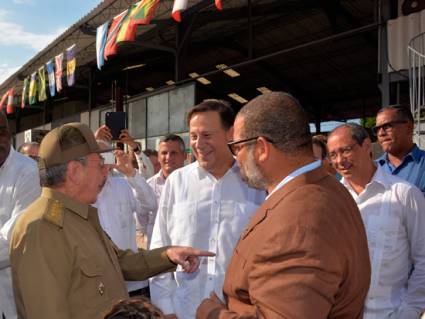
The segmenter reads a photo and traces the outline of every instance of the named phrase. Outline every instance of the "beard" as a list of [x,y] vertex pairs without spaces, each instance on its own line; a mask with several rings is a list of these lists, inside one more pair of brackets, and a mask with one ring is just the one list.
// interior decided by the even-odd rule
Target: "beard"
[[265,177],[259,166],[258,166],[254,157],[254,153],[253,148],[248,148],[247,151],[248,152],[247,159],[240,165],[240,169],[242,180],[246,183],[251,187],[262,190],[267,190],[267,182]]

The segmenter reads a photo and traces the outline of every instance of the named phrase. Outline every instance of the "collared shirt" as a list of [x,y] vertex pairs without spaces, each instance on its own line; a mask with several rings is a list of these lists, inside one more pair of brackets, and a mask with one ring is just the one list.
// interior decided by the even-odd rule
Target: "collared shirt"
[[397,176],[402,179],[407,181],[419,188],[425,196],[425,151],[418,148],[416,144],[408,154],[406,154],[401,163],[398,167],[394,167],[394,165],[389,161],[387,152],[385,153],[376,161],[380,166],[384,168],[386,172]]
[[64,194],[49,188],[43,188],[41,196],[27,208],[17,221],[11,238],[10,253],[15,297],[19,318],[32,319],[91,319],[100,318],[113,303],[128,296],[124,280],[144,280],[163,271],[174,271],[175,267],[169,260],[164,248],[152,251],[141,251],[137,253],[120,250],[106,235],[100,225],[96,208],[73,199]]
[[41,190],[37,165],[35,161],[17,152],[11,147],[10,152],[6,160],[0,168],[0,315],[3,312],[7,318],[16,318],[16,312],[13,299],[9,255],[9,242],[12,230],[16,220],[23,210],[40,195]]
[[[157,202],[159,205],[160,196],[161,194],[166,181],[166,179],[162,173],[162,169],[159,172],[147,180],[148,185],[151,187],[154,192],[156,196]],[[156,217],[157,211],[156,209],[149,212],[147,223],[144,234],[146,235],[147,239],[148,246],[150,245],[153,229]]]
[[293,179],[302,174],[313,170],[321,166],[322,164],[321,160],[317,160],[297,169],[292,172],[285,177],[273,190],[267,197],[268,198],[276,191],[283,187],[286,184]]
[[417,188],[399,178],[386,173],[379,165],[375,174],[362,193],[357,194],[345,179],[341,180],[357,203],[366,229],[372,270],[370,290],[366,299],[364,317],[366,319],[417,319],[425,306],[425,213],[425,199]]
[[238,239],[241,233],[260,204],[264,201],[265,193],[247,186],[241,179],[239,168],[236,163],[218,180],[195,162],[173,172],[168,177],[161,196],[157,218],[155,223],[151,245],[152,248],[168,245],[176,245],[191,246],[217,253],[215,257],[202,258],[199,271],[189,274],[182,272],[180,267],[175,273],[158,276],[152,279],[150,284],[152,301],[166,314],[175,313],[179,319],[194,318],[197,307],[203,299],[208,297],[211,291],[215,291],[221,298],[225,272]]
[[[130,249],[134,252],[138,251],[136,240],[136,230],[135,215],[140,215],[142,218],[148,215],[150,211],[156,210],[157,206],[155,195],[143,177],[137,172],[134,177],[122,177],[109,175],[103,188],[99,194],[96,202],[93,206],[98,208],[98,213],[101,226],[111,238],[114,243],[121,249]],[[148,282],[126,282],[128,291],[133,291],[147,286]]]

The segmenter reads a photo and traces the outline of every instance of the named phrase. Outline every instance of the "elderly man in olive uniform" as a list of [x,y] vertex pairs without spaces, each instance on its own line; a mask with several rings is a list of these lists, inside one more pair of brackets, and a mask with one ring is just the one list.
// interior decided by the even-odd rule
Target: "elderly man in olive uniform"
[[70,123],[55,129],[46,135],[41,144],[39,165],[41,182],[43,188],[41,197],[28,207],[18,220],[14,229],[11,242],[10,253],[15,299],[19,318],[66,319],[70,318],[87,319],[102,318],[103,313],[117,300],[128,297],[124,280],[143,280],[162,272],[175,271],[176,264],[180,264],[188,272],[194,272],[200,264],[197,256],[208,256],[213,254],[188,247],[165,247],[149,251],[132,252],[119,250],[103,231],[100,225],[96,209],[88,205],[94,202],[104,183],[108,169],[99,153],[104,152],[98,146],[92,133],[88,126],[78,123]]

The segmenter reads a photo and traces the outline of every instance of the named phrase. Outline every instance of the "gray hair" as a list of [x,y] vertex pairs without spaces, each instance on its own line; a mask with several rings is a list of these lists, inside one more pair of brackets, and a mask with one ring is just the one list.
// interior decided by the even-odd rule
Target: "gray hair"
[[244,121],[244,126],[241,133],[241,138],[249,138],[258,136],[262,136],[272,142],[275,147],[281,151],[291,155],[301,151],[312,151],[312,143],[308,118],[300,104],[292,95],[284,92],[271,92],[257,97],[245,105],[239,112],[237,117],[242,117]]
[[328,138],[332,136],[336,131],[342,128],[347,128],[350,132],[352,139],[356,141],[359,145],[363,145],[363,142],[368,138],[370,138],[368,133],[366,129],[360,125],[355,123],[347,123],[339,126],[333,129],[328,136]]
[[[66,179],[67,170],[69,162],[62,164],[57,165],[44,169],[44,168],[39,170],[40,183],[42,187],[55,187],[60,186],[65,183]],[[74,160],[80,162],[84,167],[87,163],[86,157],[82,157]]]
[[160,143],[168,142],[173,141],[178,142],[180,147],[183,152],[185,152],[186,149],[185,144],[182,138],[179,136],[175,134],[167,134],[167,135],[163,137],[160,141]]
[[398,119],[407,121],[411,123],[415,122],[412,114],[410,110],[407,106],[399,105],[389,105],[391,106],[382,107],[379,111],[378,109],[377,115],[383,112],[388,111],[392,111],[396,112]]

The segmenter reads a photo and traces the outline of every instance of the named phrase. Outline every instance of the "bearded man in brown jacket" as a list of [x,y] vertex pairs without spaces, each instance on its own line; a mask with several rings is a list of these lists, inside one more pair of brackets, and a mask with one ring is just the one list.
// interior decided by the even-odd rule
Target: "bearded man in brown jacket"
[[229,145],[238,162],[242,174],[249,185],[268,190],[269,196],[253,217],[240,238],[226,273],[224,286],[225,302],[220,301],[215,294],[202,302],[197,312],[197,319],[257,318],[318,319],[330,318],[337,319],[362,319],[364,301],[368,291],[370,279],[370,265],[365,230],[357,206],[349,193],[335,178],[326,173],[319,160],[313,158],[308,119],[297,100],[288,94],[279,91],[259,96],[243,107],[237,116],[234,127],[234,140]]

